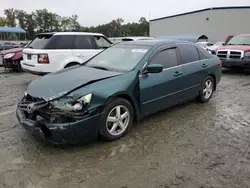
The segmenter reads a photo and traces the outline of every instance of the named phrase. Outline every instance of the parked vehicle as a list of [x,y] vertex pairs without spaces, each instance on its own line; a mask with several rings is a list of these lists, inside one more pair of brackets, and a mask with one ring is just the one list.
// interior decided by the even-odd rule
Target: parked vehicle
[[221,59],[222,63],[222,66],[228,68],[236,68],[249,69],[250,71],[250,34],[244,34],[242,35],[236,35],[229,40],[226,45],[222,46],[217,49],[217,56]]
[[209,47],[209,49],[210,49],[214,51],[215,51],[219,48],[217,47],[223,46],[226,44],[223,42],[216,42],[215,44]]
[[198,42],[196,43],[205,49],[209,48],[215,44],[211,42]]
[[21,62],[22,69],[28,72],[39,75],[43,75],[63,69],[72,66],[86,62],[86,61],[103,50],[110,47],[113,44],[103,35],[98,33],[76,32],[56,32],[54,33],[44,33],[38,34],[34,40],[23,50],[23,59]]
[[210,54],[199,46],[192,43],[169,41],[146,40],[121,43],[115,45],[99,54],[91,59],[84,65],[75,66],[67,69],[44,76],[34,81],[29,85],[24,97],[17,107],[17,116],[20,122],[24,127],[32,132],[35,137],[57,144],[66,143],[85,142],[96,140],[99,134],[102,139],[110,141],[118,139],[127,134],[133,125],[134,120],[138,120],[148,115],[195,97],[203,103],[209,102],[221,78],[221,72],[220,61],[218,57]]
[[127,37],[117,37],[109,38],[110,40],[111,41],[115,44],[121,42],[130,41],[145,40],[152,40],[155,38],[149,37],[139,36],[133,37],[129,37],[129,36]]
[[1,57],[3,65],[2,63],[2,65],[5,69],[10,68],[8,69],[12,69],[18,72],[22,72],[21,63],[20,63],[23,58],[22,59],[22,54],[23,48],[11,48],[13,49],[4,50],[0,52]]
[[9,49],[13,48],[13,45],[11,45],[11,42],[0,42],[0,51]]

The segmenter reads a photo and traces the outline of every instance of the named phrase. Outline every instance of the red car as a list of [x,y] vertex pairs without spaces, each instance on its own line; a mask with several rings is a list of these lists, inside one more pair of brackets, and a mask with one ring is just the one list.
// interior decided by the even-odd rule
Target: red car
[[4,50],[0,52],[1,57],[2,61],[2,67],[6,68],[5,69],[9,68],[14,70],[18,72],[22,72],[22,70],[20,62],[22,59],[22,54],[23,48],[11,48],[13,49]]
[[249,69],[250,71],[250,34],[243,34],[241,35],[236,35],[231,37],[225,45],[218,48],[216,53],[222,62],[222,66],[228,68],[236,68]]

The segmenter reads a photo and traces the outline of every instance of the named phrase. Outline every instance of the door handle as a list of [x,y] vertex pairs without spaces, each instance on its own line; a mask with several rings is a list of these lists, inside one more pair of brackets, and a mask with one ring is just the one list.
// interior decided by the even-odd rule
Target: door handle
[[77,54],[78,57],[83,57],[83,55],[81,54]]
[[174,76],[178,76],[182,75],[182,73],[178,71],[177,70],[174,74]]
[[206,68],[208,65],[205,63],[203,63],[202,66],[202,68]]

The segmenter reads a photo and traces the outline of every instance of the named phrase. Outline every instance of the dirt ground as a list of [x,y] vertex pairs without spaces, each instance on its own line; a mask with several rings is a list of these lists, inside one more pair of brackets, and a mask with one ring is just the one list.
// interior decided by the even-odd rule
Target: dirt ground
[[37,77],[29,74],[11,73],[0,72],[0,187],[23,188],[105,188],[168,188],[173,187],[208,188],[226,187],[241,188],[250,187],[250,75],[240,72],[225,71],[222,79],[214,96],[208,104],[200,104],[192,101],[153,115],[137,123],[129,135],[117,141],[111,143],[99,142],[86,146],[81,146],[65,149],[53,148],[34,141],[18,123],[15,114],[16,105],[23,95],[28,83]]

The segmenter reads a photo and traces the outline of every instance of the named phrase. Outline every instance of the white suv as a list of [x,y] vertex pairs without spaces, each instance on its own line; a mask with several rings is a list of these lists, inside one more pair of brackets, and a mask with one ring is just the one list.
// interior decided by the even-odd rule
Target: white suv
[[43,75],[63,69],[74,65],[81,64],[85,62],[103,50],[110,47],[113,43],[103,35],[98,33],[76,32],[56,32],[54,33],[44,33],[38,34],[34,40],[23,50],[23,60],[21,61],[21,65],[23,70],[31,73],[39,75]]

